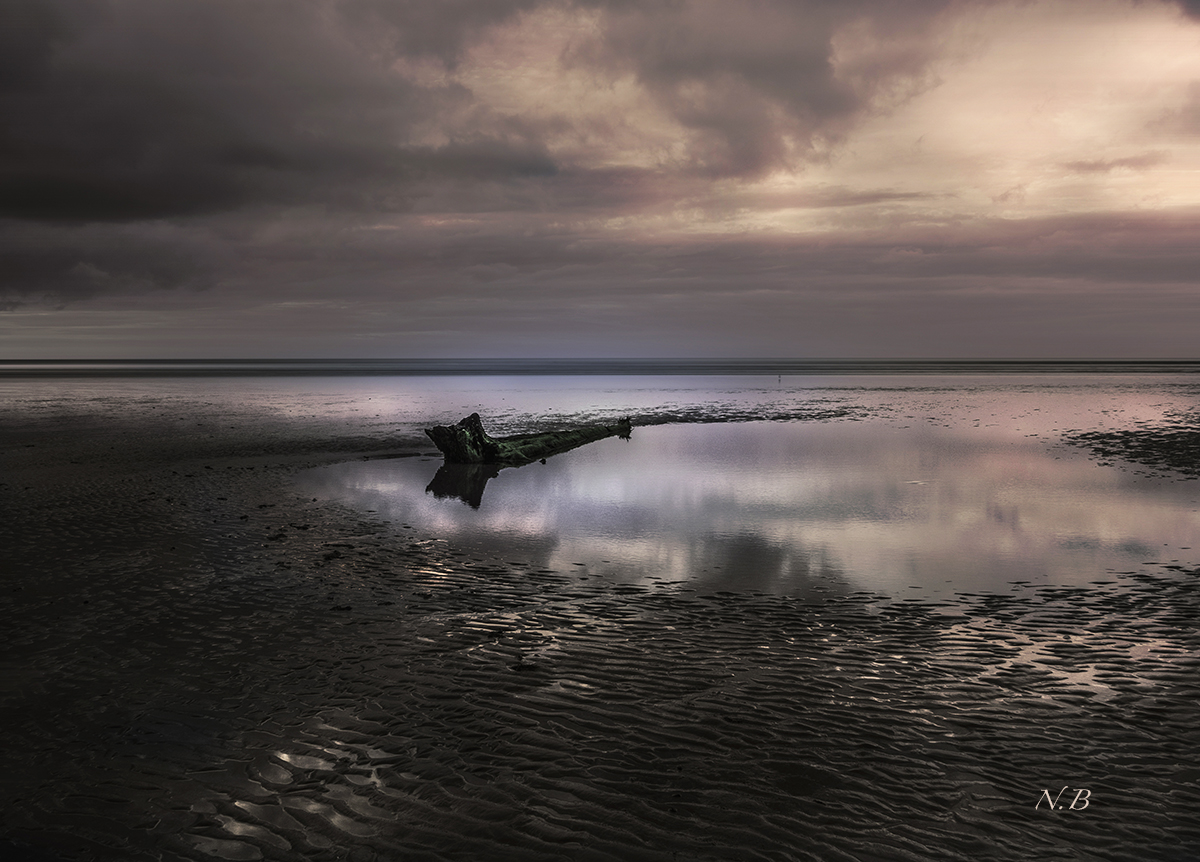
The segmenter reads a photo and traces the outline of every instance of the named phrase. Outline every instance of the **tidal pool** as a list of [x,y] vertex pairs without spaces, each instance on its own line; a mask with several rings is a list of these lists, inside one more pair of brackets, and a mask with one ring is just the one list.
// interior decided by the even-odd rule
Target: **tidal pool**
[[801,593],[817,588],[865,589],[904,597],[970,591],[1009,591],[1013,584],[1078,584],[1107,579],[1146,563],[1192,562],[1191,540],[1200,529],[1197,485],[1098,463],[1042,431],[1020,432],[1011,425],[955,422],[904,424],[893,417],[886,420],[811,422],[743,422],[637,427],[630,440],[610,439],[521,468],[450,467],[430,456],[350,462],[305,471],[298,480],[306,493],[342,501],[469,552],[622,582],[673,581],[696,589]]

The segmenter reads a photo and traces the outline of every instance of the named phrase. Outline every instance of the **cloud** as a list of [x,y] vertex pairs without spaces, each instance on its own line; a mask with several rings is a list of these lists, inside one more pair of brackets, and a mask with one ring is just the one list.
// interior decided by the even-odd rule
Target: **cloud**
[[1200,0],[1177,0],[1180,7],[1187,15],[1200,19]]
[[[433,180],[481,181],[552,175],[567,166],[548,141],[583,133],[568,114],[537,121],[520,106],[489,106],[454,77],[489,33],[539,10],[596,17],[598,31],[575,40],[562,57],[567,66],[610,76],[632,75],[664,114],[687,132],[681,149],[658,168],[708,176],[752,176],[824,156],[859,117],[922,79],[935,47],[927,37],[930,24],[946,1],[898,5],[886,0],[726,3],[697,0],[663,3],[526,0],[341,0],[9,0],[0,13],[0,216],[40,220],[125,221],[218,213],[256,206],[318,205],[342,209],[405,210]],[[413,74],[423,62],[434,74]]]
[[55,0],[11,0],[0,6],[0,92],[32,85],[46,72],[52,54],[54,42],[65,37],[70,29],[60,3]]
[[[1186,354],[1194,340],[1186,325],[1198,311],[1194,279],[1200,265],[1195,213],[1110,213],[1021,220],[981,219],[950,225],[917,224],[901,218],[875,229],[806,235],[682,233],[646,236],[635,224],[617,229],[505,211],[463,218],[405,215],[372,227],[313,214],[263,226],[246,217],[200,226],[92,224],[27,224],[11,235],[26,252],[19,277],[60,305],[77,298],[61,319],[88,322],[84,331],[109,331],[137,308],[156,326],[156,347],[147,354],[200,355],[220,347],[224,355],[618,355],[624,352],[727,355],[1001,355],[1031,351],[1039,355],[1091,355]],[[98,345],[85,353],[127,356],[127,348]]]
[[757,176],[778,168],[793,168],[810,159],[824,157],[863,113],[895,103],[929,84],[928,66],[939,50],[931,34],[932,23],[951,3],[932,0],[902,5],[885,1],[765,0],[735,4],[710,0],[683,0],[669,3],[615,3],[604,5],[598,34],[573,46],[566,60],[607,71],[610,76],[632,75],[687,132],[680,165],[708,176]]
[[216,284],[230,248],[203,229],[180,227],[161,222],[153,225],[125,225],[103,222],[86,225],[43,224],[0,220],[0,232],[6,239],[0,254],[6,276],[0,286],[0,298],[10,306],[32,298],[60,305],[107,295],[131,295],[166,289],[204,289]]
[[435,3],[424,0],[346,0],[336,8],[346,21],[373,47],[391,57],[432,57],[451,68],[457,66],[466,47],[490,28],[503,23],[522,13],[546,4],[546,0],[439,0]]
[[452,62],[468,33],[517,10],[521,4],[471,4],[337,3],[327,0],[129,0],[120,4],[95,0],[18,0],[4,12],[0,91],[0,215],[45,220],[136,220],[223,212],[260,204],[318,204],[347,208],[404,208],[406,185],[432,173],[473,177],[552,172],[543,150],[510,134],[479,133],[435,147],[411,145],[412,129],[472,97],[454,82],[420,86],[392,70],[396,50],[430,53]]
[[1134,156],[1106,160],[1081,160],[1064,163],[1064,167],[1073,172],[1080,173],[1108,173],[1117,169],[1140,170],[1157,166],[1169,161],[1169,153],[1162,151],[1153,151]]
[[1187,89],[1180,106],[1164,110],[1147,124],[1148,130],[1154,134],[1180,135],[1187,139],[1192,139],[1200,133],[1200,82],[1193,82]]

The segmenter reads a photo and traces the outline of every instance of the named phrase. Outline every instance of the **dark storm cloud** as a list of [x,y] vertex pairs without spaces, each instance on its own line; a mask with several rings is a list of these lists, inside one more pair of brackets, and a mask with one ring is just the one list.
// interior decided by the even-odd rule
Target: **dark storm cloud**
[[385,139],[396,123],[380,109],[388,101],[410,102],[413,95],[375,76],[349,51],[333,52],[318,37],[317,9],[310,3],[137,2],[114,4],[78,0],[54,4],[54,29],[24,16],[7,38],[43,42],[4,87],[0,193],[5,215],[41,219],[122,220],[217,211],[255,201],[288,199],[298,178],[307,183],[339,173],[352,174],[386,158]]
[[[0,6],[0,216],[13,219],[4,249],[7,296],[45,293],[66,300],[113,292],[213,282],[214,266],[200,262],[190,239],[197,218],[253,210],[268,222],[289,207],[318,206],[332,213],[444,209],[460,212],[556,210],[565,216],[665,207],[708,195],[687,173],[753,174],[793,159],[790,137],[807,153],[821,136],[831,139],[870,102],[881,82],[919,73],[926,55],[910,46],[836,81],[831,66],[833,28],[858,15],[870,26],[917,32],[942,3],[900,7],[888,2],[715,4],[707,3],[583,3],[601,16],[602,34],[569,53],[568,62],[637,75],[676,120],[695,132],[683,168],[583,167],[559,164],[545,146],[547,135],[571,126],[565,117],[552,128],[520,116],[481,113],[472,93],[455,82],[419,84],[396,69],[396,60],[432,59],[452,70],[486,29],[547,3],[543,0],[435,3],[382,0],[13,0]],[[84,227],[46,233],[19,230],[20,220],[68,225],[164,220],[194,220],[176,236],[119,231],[104,246]],[[443,144],[412,142],[415,128],[444,128]],[[475,118],[464,126],[448,119],[462,114]]]
[[[108,294],[143,293],[154,288],[204,288],[224,282],[266,301],[321,295],[402,303],[438,295],[448,304],[502,295],[514,303],[559,304],[585,299],[614,301],[655,291],[688,296],[701,305],[706,295],[736,290],[752,301],[756,291],[860,293],[903,287],[932,297],[943,291],[1020,292],[1027,283],[1053,284],[1052,290],[1068,292],[1106,284],[1190,285],[1200,268],[1194,213],[1109,213],[1020,220],[971,218],[956,225],[909,224],[902,215],[870,231],[849,229],[839,234],[768,236],[700,233],[669,238],[589,229],[585,220],[547,222],[538,214],[499,210],[463,224],[452,218],[430,225],[413,215],[384,230],[316,218],[260,229],[251,221],[231,221],[216,227],[98,223],[85,225],[7,223],[7,276],[0,298],[10,303],[23,296],[45,296],[57,304]],[[840,195],[848,213],[859,205],[855,195]],[[836,193],[811,205],[826,212]]]
[[877,238],[851,239],[821,255],[828,271],[854,278],[876,275],[912,280],[937,279],[962,284],[989,282],[992,290],[1019,289],[1023,282],[1041,279],[1081,285],[1124,284],[1190,284],[1200,264],[1200,249],[1195,242],[1196,213],[1114,213],[1072,214],[1020,220],[992,219],[965,222],[960,225],[901,228]]
[[1185,13],[1193,17],[1200,18],[1200,0],[1178,0],[1178,3]]
[[628,234],[589,233],[572,225],[549,226],[535,219],[499,214],[466,230],[452,223],[420,230],[331,230],[316,222],[266,243],[250,237],[226,247],[226,256],[238,255],[240,269],[270,266],[286,276],[263,288],[286,296],[292,271],[330,279],[352,290],[402,299],[425,295],[433,285],[449,301],[499,291],[505,296],[537,302],[568,301],[579,292],[597,290],[612,298],[645,292],[649,284],[686,289],[699,302],[706,292],[748,291],[764,283],[794,291],[818,289],[838,290],[901,282],[935,291],[988,283],[990,291],[1019,290],[1023,283],[1041,280],[1084,286],[1109,283],[1190,284],[1200,267],[1200,245],[1195,244],[1195,214],[1109,213],[1013,221],[1008,219],[968,220],[957,226],[897,225],[880,231],[811,236],[682,235],[669,240]]
[[[467,44],[490,27],[547,2],[536,0],[421,2],[402,0],[131,0],[10,0],[0,13],[0,215],[43,220],[131,220],[219,212],[261,204],[404,210],[420,181],[448,177],[480,179],[553,174],[557,169],[537,129],[487,125],[463,130],[447,126],[447,144],[415,146],[410,139],[416,125],[437,126],[448,113],[472,106],[472,94],[458,84],[418,85],[394,69],[395,60],[431,57],[453,69]],[[831,66],[833,29],[858,15],[873,27],[916,33],[944,3],[905,4],[903,15],[889,2],[810,3],[588,3],[602,11],[603,35],[572,52],[570,61],[634,72],[673,117],[695,134],[688,144],[686,165],[712,175],[750,175],[812,154],[821,142],[833,141],[886,84],[919,74],[927,57],[919,40],[860,67],[839,79]]]
[[159,289],[185,288],[198,290],[212,286],[226,262],[227,244],[203,231],[192,228],[181,228],[165,223],[128,225],[106,222],[78,225],[0,221],[0,234],[5,238],[0,252],[5,274],[0,284],[0,303],[11,308],[24,298],[36,296],[58,305],[110,294],[137,294]]
[[69,35],[68,17],[54,0],[12,0],[0,6],[0,92],[33,85],[46,73],[53,50],[53,44]]
[[386,56],[435,57],[450,67],[456,66],[467,43],[490,27],[505,22],[517,14],[546,4],[546,0],[404,0],[346,0],[338,6],[340,11],[361,33],[368,33],[375,48]]
[[256,204],[319,204],[353,208],[404,208],[404,185],[428,176],[461,175],[469,177],[543,174],[553,170],[538,142],[482,133],[439,147],[408,147],[412,127],[471,99],[457,84],[418,87],[389,68],[398,51],[431,52],[451,60],[468,34],[515,11],[521,4],[483,4],[472,14],[467,4],[337,3],[312,0],[131,0],[120,4],[93,0],[14,0],[0,20],[0,113],[0,214],[31,219],[130,220],[226,211]]

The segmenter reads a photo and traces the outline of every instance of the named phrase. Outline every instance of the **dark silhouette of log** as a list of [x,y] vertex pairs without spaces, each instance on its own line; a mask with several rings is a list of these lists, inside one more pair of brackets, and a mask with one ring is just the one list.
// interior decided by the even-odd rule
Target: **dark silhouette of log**
[[484,431],[479,415],[475,412],[455,425],[425,429],[426,434],[444,455],[446,464],[486,464],[504,466],[520,466],[571,450],[583,445],[613,436],[629,439],[631,432],[630,419],[623,419],[611,425],[598,424],[583,426],[575,429],[493,438]]

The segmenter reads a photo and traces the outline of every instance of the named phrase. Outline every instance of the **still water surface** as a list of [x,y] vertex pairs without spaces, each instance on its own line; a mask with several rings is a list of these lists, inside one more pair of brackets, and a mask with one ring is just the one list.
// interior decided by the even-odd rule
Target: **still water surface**
[[1162,419],[1161,393],[1090,385],[1076,387],[1001,386],[844,391],[858,421],[758,421],[636,426],[631,440],[608,439],[527,467],[498,471],[443,468],[440,456],[350,462],[308,471],[299,478],[304,491],[366,510],[472,553],[623,582],[665,581],[696,589],[798,593],[863,589],[906,597],[1012,590],[1014,584],[1078,584],[1111,579],[1146,563],[1193,562],[1192,540],[1200,531],[1200,483],[1153,475],[1130,465],[1100,464],[1060,440],[1068,427],[1123,426]]

